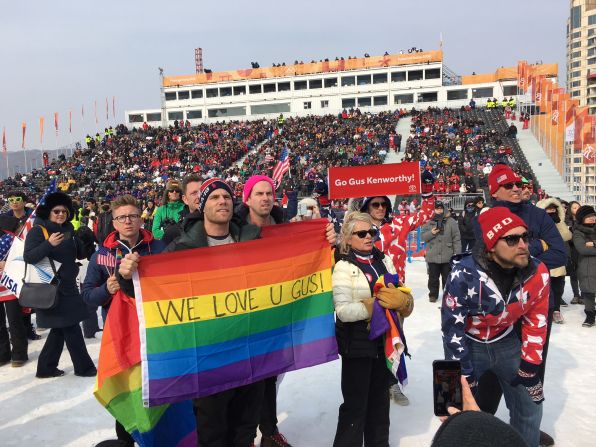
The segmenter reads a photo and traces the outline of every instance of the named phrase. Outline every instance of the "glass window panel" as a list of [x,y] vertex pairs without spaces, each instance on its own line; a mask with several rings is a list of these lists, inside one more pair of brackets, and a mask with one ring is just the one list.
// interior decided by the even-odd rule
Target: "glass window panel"
[[280,103],[257,105],[251,105],[251,113],[254,115],[267,114],[271,114],[290,113],[290,102]]
[[318,89],[322,88],[322,79],[314,79],[309,81],[309,89]]
[[155,112],[157,113],[147,113],[147,122],[160,122],[161,120],[161,113],[159,112]]
[[377,96],[373,97],[373,104],[376,106],[383,106],[388,104],[388,97],[386,96]]
[[493,87],[484,87],[482,88],[472,89],[472,97],[475,98],[482,98],[493,97]]
[[177,100],[177,97],[176,92],[165,92],[165,99],[166,101],[170,101]]
[[325,78],[324,81],[324,87],[327,88],[337,87],[338,83],[338,78],[336,77],[334,78]]
[[342,98],[342,108],[351,108],[355,107],[356,103],[356,102],[355,98]]
[[241,95],[245,95],[246,93],[246,87],[244,86],[235,86],[237,87],[233,87],[233,95],[236,96]]
[[397,104],[410,104],[414,103],[414,95],[412,94],[403,94],[399,95],[394,95],[394,103]]
[[405,82],[406,80],[406,73],[405,71],[403,72],[392,72],[391,75],[391,82]]
[[266,93],[271,93],[276,92],[276,83],[268,83],[263,85],[263,92]]
[[201,119],[202,117],[202,110],[187,110],[186,115],[188,120],[193,119]]
[[278,92],[285,91],[289,91],[291,90],[291,86],[290,82],[279,82],[277,86]]
[[423,70],[410,70],[412,71],[408,71],[408,81],[415,81],[422,80],[423,78]]
[[468,91],[467,89],[463,89],[461,90],[451,90],[447,91],[447,100],[460,100],[467,99],[468,97]]
[[221,97],[225,97],[232,96],[232,87],[224,87],[220,88],[220,93],[219,93]]
[[183,120],[183,112],[181,111],[171,111],[173,112],[168,112],[168,120]]
[[436,68],[432,69],[426,69],[425,72],[425,79],[439,79],[441,75],[441,72],[439,68]]
[[355,77],[353,76],[343,76],[341,79],[341,85],[342,87],[347,86],[354,86],[355,84]]
[[207,89],[206,90],[206,97],[209,98],[213,98],[218,96],[218,88],[209,88]]
[[361,75],[357,76],[357,85],[367,85],[371,84],[371,75]]
[[246,107],[243,106],[239,107],[234,107],[222,108],[208,109],[208,117],[211,118],[228,117],[237,116],[241,116],[246,115]]
[[190,98],[190,95],[189,91],[178,91],[178,99],[181,100],[186,100]]
[[260,84],[256,84],[258,85],[249,85],[249,93],[252,94],[258,94],[262,93],[262,85]]
[[303,81],[294,81],[294,90],[303,90],[307,89],[307,81],[305,80]]
[[438,96],[437,92],[426,92],[422,93],[418,93],[418,97],[417,98],[418,102],[436,102],[437,100],[437,96]]
[[378,74],[373,74],[373,84],[380,84],[387,83],[388,78],[388,74],[386,73],[376,73]]
[[191,91],[191,95],[192,99],[198,99],[203,97],[203,91],[202,89],[200,90],[193,90]]
[[144,122],[144,119],[142,114],[129,114],[129,123],[140,123]]

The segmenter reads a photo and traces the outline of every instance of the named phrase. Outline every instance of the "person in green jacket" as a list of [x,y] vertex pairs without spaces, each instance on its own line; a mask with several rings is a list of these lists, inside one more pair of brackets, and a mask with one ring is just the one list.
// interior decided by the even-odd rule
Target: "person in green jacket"
[[154,218],[152,228],[152,232],[155,239],[161,239],[164,234],[164,229],[171,225],[177,224],[180,220],[180,216],[184,208],[184,204],[181,198],[181,190],[180,183],[176,180],[169,180],[166,185],[162,202],[164,204],[157,208]]

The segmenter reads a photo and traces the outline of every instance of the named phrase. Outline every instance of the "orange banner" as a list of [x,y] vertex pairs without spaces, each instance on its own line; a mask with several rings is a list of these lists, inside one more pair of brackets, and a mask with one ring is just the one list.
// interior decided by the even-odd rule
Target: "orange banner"
[[23,122],[22,125],[22,149],[25,149],[26,143],[26,122]]
[[40,143],[42,146],[43,148],[44,129],[45,125],[45,119],[44,117],[40,117],[39,120],[40,138]]
[[444,54],[440,51],[434,51],[355,58],[342,60],[294,64],[285,66],[238,70],[177,76],[165,76],[163,82],[163,87],[173,87],[220,82],[293,76],[320,73],[324,73],[371,68],[442,62]]

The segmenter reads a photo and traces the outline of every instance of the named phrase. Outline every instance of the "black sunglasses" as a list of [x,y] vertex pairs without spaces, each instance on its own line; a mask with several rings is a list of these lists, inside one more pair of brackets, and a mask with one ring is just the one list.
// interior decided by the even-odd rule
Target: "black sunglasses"
[[513,183],[509,183],[501,185],[504,188],[508,190],[514,189],[513,188],[514,186],[518,186],[516,187],[520,189],[523,187],[523,183],[521,182],[511,182]]
[[507,244],[508,246],[513,247],[517,246],[519,243],[520,239],[524,241],[523,242],[527,244],[529,240],[529,232],[524,232],[526,233],[510,235],[499,238],[499,239],[504,240]]
[[373,238],[375,238],[378,233],[378,229],[372,228],[368,230],[362,230],[351,233],[354,235],[357,235],[360,239],[364,239],[367,235],[369,235]]
[[384,202],[373,202],[369,204],[371,205],[371,207],[376,209],[381,207],[386,208],[387,206],[388,205]]

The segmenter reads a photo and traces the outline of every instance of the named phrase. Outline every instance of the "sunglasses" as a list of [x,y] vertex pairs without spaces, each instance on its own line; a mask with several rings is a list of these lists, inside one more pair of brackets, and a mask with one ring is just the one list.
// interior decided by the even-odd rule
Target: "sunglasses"
[[524,189],[533,189],[532,185],[529,184],[525,184],[521,187]]
[[172,192],[179,193],[180,195],[181,191],[182,190],[176,189],[170,189],[172,190],[168,190],[168,192]]
[[56,215],[65,214],[63,215],[68,215],[68,211],[67,210],[59,209],[54,209],[56,210],[52,210],[52,213]]
[[17,197],[10,197],[6,200],[8,200],[8,203],[13,203],[11,204],[19,203],[23,202],[23,198],[19,196],[15,196]]
[[498,239],[505,241],[509,247],[514,247],[518,245],[521,238],[522,241],[527,244],[529,240],[529,232],[524,232],[526,233],[505,236]]
[[372,228],[368,230],[362,230],[351,233],[358,236],[358,238],[363,239],[368,235],[370,235],[373,239],[378,234],[378,230],[374,228]]
[[386,208],[387,206],[388,205],[384,202],[373,202],[369,204],[371,205],[370,206],[375,209],[382,208]]
[[521,182],[511,182],[513,183],[509,183],[501,185],[501,187],[506,188],[504,189],[511,190],[515,186],[519,189],[521,189],[523,187],[523,183]]

